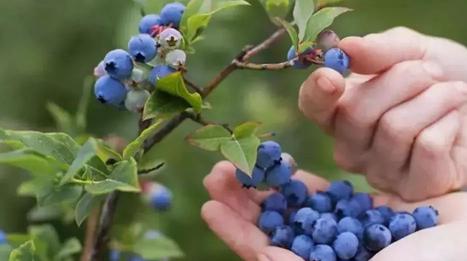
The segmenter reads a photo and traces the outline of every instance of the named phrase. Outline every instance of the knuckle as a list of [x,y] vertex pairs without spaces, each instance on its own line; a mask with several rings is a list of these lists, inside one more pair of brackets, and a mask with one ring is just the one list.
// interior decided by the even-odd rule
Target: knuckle
[[404,26],[397,26],[393,28],[387,31],[390,32],[391,32],[399,34],[409,34],[418,35],[419,33],[414,30]]
[[444,143],[444,139],[438,135],[435,134],[430,131],[422,131],[416,140],[416,144],[417,148],[421,150],[421,151],[425,157],[435,157],[441,154],[446,153],[449,151],[450,147],[445,141]]

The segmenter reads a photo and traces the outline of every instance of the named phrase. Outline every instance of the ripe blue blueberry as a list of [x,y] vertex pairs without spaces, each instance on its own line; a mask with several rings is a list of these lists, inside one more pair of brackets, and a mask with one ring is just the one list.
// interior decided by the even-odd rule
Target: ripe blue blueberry
[[276,246],[285,248],[289,248],[291,245],[295,235],[293,230],[290,226],[284,225],[282,226],[276,227],[276,228],[273,232],[271,238],[271,242],[273,246]]
[[319,245],[315,245],[315,246],[311,252],[309,258],[310,261],[335,261],[338,259],[337,258],[334,251],[330,246],[322,244],[317,244]]
[[146,63],[154,59],[157,53],[156,42],[150,35],[146,34],[141,34],[131,37],[128,43],[128,48],[129,52],[136,62]]
[[266,172],[266,183],[271,187],[279,187],[286,184],[291,181],[290,180],[292,175],[292,168],[288,163],[284,162],[280,162]]
[[388,227],[391,232],[392,236],[394,240],[398,240],[406,236],[415,232],[417,227],[416,222],[413,216],[407,213],[399,213],[394,215],[389,223]]
[[373,206],[373,200],[369,194],[368,193],[356,192],[352,197],[352,199],[358,202],[360,206],[362,211],[365,211],[371,209]]
[[289,212],[287,216],[287,224],[295,227],[294,223],[295,219],[295,217],[298,211],[296,210],[290,210],[289,208]]
[[426,206],[422,207],[419,207],[415,209],[413,213],[413,217],[415,218],[417,226],[417,229],[423,229],[431,227],[436,226],[438,222],[438,215],[439,215],[438,211],[431,206]]
[[143,89],[133,89],[129,91],[128,92],[125,99],[125,106],[129,111],[137,113],[142,111],[146,102],[150,95],[151,94],[147,91]]
[[[296,69],[305,69],[309,67],[312,63],[303,59],[299,59],[294,62],[293,67]],[[295,47],[293,46],[291,46],[287,54],[287,60],[289,60],[289,61],[297,57],[297,53]]]
[[327,67],[335,70],[342,74],[343,74],[348,70],[349,66],[349,58],[341,49],[337,48],[330,48],[324,55],[324,65]]
[[363,234],[363,241],[362,239],[363,244],[368,250],[377,252],[378,251],[388,246],[391,242],[392,238],[391,233],[389,229],[383,225],[379,224],[373,224],[366,227]]
[[161,19],[159,15],[154,14],[150,14],[145,16],[140,20],[139,25],[139,32],[143,34],[151,34],[153,29],[155,26],[159,26],[163,24]]
[[312,235],[314,242],[322,244],[328,244],[332,242],[337,234],[337,224],[335,220],[331,218],[327,218],[319,217],[321,218],[317,219],[314,225]]
[[115,249],[111,249],[109,253],[109,261],[119,261],[121,256],[121,252],[120,251]]
[[285,213],[285,212],[287,208],[287,202],[286,198],[280,193],[276,192],[267,197],[262,203],[262,209],[265,210],[276,211],[280,213]]
[[306,260],[309,258],[311,251],[313,248],[314,244],[312,240],[309,236],[305,235],[299,235],[294,238],[292,245],[290,249],[292,252]]
[[335,214],[330,212],[325,212],[327,213],[321,213],[320,217],[323,218],[328,218],[332,219],[337,222],[338,222],[339,219],[338,218]]
[[346,232],[350,232],[354,234],[359,238],[361,238],[363,233],[363,226],[359,220],[355,218],[349,217],[343,217],[338,223],[338,232],[341,233]]
[[287,201],[289,207],[301,207],[305,202],[307,198],[308,192],[306,185],[302,182],[298,180],[293,180],[283,186],[282,185],[281,193],[286,197]]
[[338,201],[336,205],[335,210],[336,215],[340,218],[348,216],[351,217],[358,217],[362,212],[360,204],[355,200],[353,199],[342,199]]
[[125,50],[119,49],[108,52],[104,58],[104,63],[106,72],[111,76],[117,79],[122,80],[128,79],[131,76],[134,65],[130,55]]
[[258,148],[257,160],[256,164],[260,167],[266,169],[272,167],[275,163],[279,161],[281,157],[281,147],[277,142],[271,141],[266,141],[262,143],[261,143]]
[[116,106],[121,106],[126,98],[127,90],[123,83],[118,80],[111,77],[106,74],[97,80],[94,86],[94,92],[97,99],[99,101],[102,103],[109,104]]
[[358,239],[353,233],[349,232],[344,232],[340,234],[339,234],[333,243],[333,248],[338,258],[345,260],[348,260],[354,257],[357,253],[359,245],[359,241]]
[[360,246],[357,252],[357,253],[353,259],[355,261],[369,261],[373,254],[360,244]]
[[265,174],[263,170],[259,168],[255,167],[253,170],[252,175],[251,177],[244,172],[239,169],[236,170],[236,177],[239,182],[246,188],[255,187],[259,184],[264,180]]
[[149,75],[148,79],[150,83],[157,87],[157,83],[159,79],[167,76],[170,74],[174,73],[175,71],[174,69],[166,65],[156,65],[151,71]]
[[333,211],[333,206],[332,201],[328,193],[322,192],[318,192],[308,197],[309,198],[307,204],[309,206],[315,210],[321,213],[329,212]]
[[260,216],[258,220],[258,225],[261,230],[266,233],[270,233],[274,231],[277,227],[284,225],[284,220],[281,214],[275,211],[264,211]]
[[298,232],[304,233],[308,235],[312,235],[313,229],[313,227],[316,221],[320,216],[319,213],[310,208],[305,207],[298,210],[294,217],[294,228],[296,228]]
[[130,257],[129,261],[147,261],[141,257],[137,255],[134,255]]
[[374,209],[370,209],[370,210],[365,211],[359,218],[364,227],[374,224],[386,224],[386,221],[383,215],[378,210]]
[[353,192],[353,188],[352,184],[348,181],[342,180],[338,180],[340,181],[333,181],[330,185],[327,191],[331,198],[334,202],[337,202],[342,199],[348,199],[352,196]]
[[171,50],[176,49],[180,46],[183,39],[183,37],[181,33],[177,30],[173,28],[165,28],[158,36],[158,42],[161,47],[162,48],[166,50]]
[[0,245],[7,244],[7,236],[5,232],[1,230],[0,231]]
[[149,199],[154,209],[161,211],[164,211],[170,208],[172,203],[172,194],[170,190],[164,186],[159,184],[154,184],[149,191]]
[[390,220],[394,214],[394,212],[390,207],[386,206],[378,206],[380,207],[376,207],[375,210],[379,211],[384,218],[385,222],[385,224],[389,223]]
[[183,14],[185,10],[185,6],[181,3],[175,2],[176,3],[171,3],[164,6],[161,11],[160,14],[162,21],[165,25],[172,25],[176,27],[178,27],[182,18]]

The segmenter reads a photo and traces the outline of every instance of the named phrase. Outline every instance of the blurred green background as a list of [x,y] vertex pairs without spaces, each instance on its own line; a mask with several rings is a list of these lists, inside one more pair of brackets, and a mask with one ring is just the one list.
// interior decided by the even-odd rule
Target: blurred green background
[[[125,47],[130,35],[137,33],[137,22],[140,16],[138,6],[130,0],[44,0],[40,1],[26,0],[0,0],[0,126],[6,128],[46,130],[54,130],[53,120],[45,109],[46,102],[53,101],[70,110],[74,110],[81,92],[83,80],[109,49]],[[236,123],[251,119],[263,122],[265,131],[274,131],[278,134],[275,138],[283,144],[283,148],[295,156],[301,167],[329,178],[336,178],[344,174],[337,169],[333,163],[331,141],[301,115],[297,107],[297,92],[300,84],[311,71],[288,70],[280,72],[262,72],[240,71],[233,74],[209,99],[214,108],[207,117],[222,122]],[[216,161],[220,160],[219,156],[199,150],[186,144],[183,139],[196,126],[187,122],[154,150],[154,155],[164,158],[169,164],[159,179],[173,190],[175,197],[173,210],[157,218],[157,223],[164,232],[174,238],[186,253],[184,260],[239,260],[236,256],[210,232],[199,216],[199,210],[208,197],[202,186],[202,180]],[[465,25],[467,10],[467,0],[398,0],[386,1],[364,0],[347,0],[344,5],[352,8],[356,11],[342,16],[333,27],[341,36],[354,35],[363,35],[401,25],[413,28],[428,34],[450,38],[463,43],[467,43],[467,31]],[[257,2],[252,1],[253,7],[243,7],[224,12],[213,20],[205,35],[206,39],[196,45],[197,53],[189,57],[189,78],[200,85],[207,83],[244,45],[258,42],[275,30]],[[15,193],[18,184],[27,177],[27,173],[1,166],[0,171],[0,227],[8,232],[24,232],[29,222],[26,214],[34,204],[34,199],[17,197]],[[136,135],[136,115],[103,106],[92,100],[89,110],[89,132],[101,136],[111,132],[130,139]],[[285,37],[281,43],[254,59],[263,62],[283,61],[289,43]],[[59,226],[64,237],[82,232],[72,224],[55,223]],[[365,190],[365,184],[359,177],[352,177],[360,188]],[[122,211],[120,217],[124,219],[128,212]],[[160,5],[161,0],[148,0]]]

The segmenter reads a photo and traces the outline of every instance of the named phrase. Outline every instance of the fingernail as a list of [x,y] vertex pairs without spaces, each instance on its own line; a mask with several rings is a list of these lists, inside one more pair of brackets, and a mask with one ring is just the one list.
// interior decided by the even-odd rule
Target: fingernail
[[271,261],[271,259],[269,259],[266,255],[262,254],[259,254],[257,260],[260,261]]
[[437,79],[442,77],[443,75],[443,71],[441,67],[437,64],[433,62],[427,61],[425,62],[423,62],[422,66],[433,78]]
[[336,88],[328,78],[323,76],[323,77],[318,78],[317,83],[317,84],[321,89],[322,90],[328,94],[331,94],[335,92],[336,90]]

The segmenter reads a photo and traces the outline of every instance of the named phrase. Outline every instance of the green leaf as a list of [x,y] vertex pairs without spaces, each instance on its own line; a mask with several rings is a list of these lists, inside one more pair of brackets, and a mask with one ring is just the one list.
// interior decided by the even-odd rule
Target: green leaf
[[138,168],[139,172],[146,172],[149,170],[153,170],[149,172],[151,173],[156,171],[160,171],[165,165],[165,161],[161,159],[157,158],[154,157],[150,155],[148,156],[143,155],[143,156],[138,163]]
[[89,138],[87,142],[82,146],[78,153],[76,157],[61,180],[59,185],[63,185],[71,181],[73,177],[74,177],[78,174],[81,169],[85,167],[86,163],[88,163],[92,158],[96,156],[97,152],[97,143],[95,139],[93,138]]
[[315,4],[318,10],[318,8],[320,8],[330,5],[336,4],[341,2],[344,0],[315,0]]
[[34,261],[35,259],[35,253],[36,249],[33,241],[29,240],[18,247],[12,250],[9,257],[9,261]]
[[86,191],[92,194],[98,195],[102,194],[106,194],[116,190],[127,192],[139,192],[140,190],[137,173],[137,166],[136,161],[132,158],[128,159],[130,160],[125,160],[118,163],[107,179],[100,181],[95,182],[91,184],[85,186]]
[[0,164],[6,164],[21,168],[31,172],[32,173],[43,174],[47,174],[54,173],[60,169],[61,164],[53,159],[44,156],[33,150],[27,149],[22,149],[8,152],[0,153]]
[[135,156],[136,154],[141,148],[146,140],[153,135],[154,135],[163,121],[164,120],[158,120],[150,126],[141,133],[137,138],[127,145],[123,152],[123,159],[130,159],[130,158]]
[[175,114],[179,113],[185,110],[190,106],[187,102],[180,98],[160,91],[155,90],[152,94],[146,103],[144,108],[143,115],[143,119],[146,120],[156,118],[166,118],[170,117]]
[[251,174],[256,162],[257,153],[257,149],[260,143],[259,137],[253,136],[248,136],[239,139],[235,139],[225,142],[221,146],[221,152],[225,158],[232,162],[235,166],[247,174]]
[[71,238],[64,242],[59,252],[56,254],[55,259],[58,260],[62,260],[66,258],[70,257],[75,254],[77,254],[81,252],[82,248],[80,241],[76,238]]
[[166,258],[179,258],[184,256],[183,253],[177,244],[173,240],[162,235],[155,238],[147,238],[143,237],[134,244],[133,251],[144,258],[150,260]]
[[263,5],[266,11],[270,17],[278,17],[283,18],[287,16],[290,10],[290,0],[262,0],[261,2]]
[[200,10],[202,6],[204,0],[191,0],[186,6],[185,13],[184,11],[180,24],[180,28],[183,30],[181,31],[186,31],[187,24],[188,18],[200,12]]
[[194,146],[198,147],[205,150],[212,151],[219,151],[221,144],[233,139],[232,138],[232,134],[227,130],[223,127],[219,125],[207,125],[197,130],[193,133],[187,137],[187,141]]
[[35,253],[43,260],[51,260],[55,253],[59,251],[60,247],[60,241],[57,233],[55,229],[50,225],[46,225],[30,226],[29,229],[29,234],[33,239],[36,250]]
[[71,114],[67,111],[61,107],[54,103],[48,103],[46,107],[49,112],[52,116],[56,124],[59,131],[62,131],[68,133],[72,133],[74,128],[73,123],[73,118]]
[[110,161],[108,160],[116,161],[114,162],[122,160],[122,156],[117,152],[104,143],[102,140],[96,140],[97,142],[97,151],[96,151],[98,158],[102,161],[100,162],[106,163]]
[[196,112],[200,112],[202,105],[202,99],[200,93],[190,93],[186,87],[185,82],[181,73],[182,72],[176,72],[169,75],[158,80],[157,86],[158,90],[165,92],[174,96],[179,97],[186,101],[187,103],[191,105]]
[[314,11],[314,0],[295,0],[295,4],[293,12],[293,16],[298,28],[298,33],[299,39],[301,42],[304,38],[307,30],[307,26],[308,22],[312,16]]
[[256,135],[256,133],[258,129],[261,124],[258,122],[253,121],[249,121],[239,125],[234,128],[233,133],[235,137],[235,138],[239,139],[247,137]]
[[40,206],[43,206],[57,204],[65,204],[74,203],[78,200],[81,195],[82,191],[82,187],[74,185],[68,184],[59,187],[53,186],[47,187],[42,192],[43,194],[38,195],[37,201]]
[[351,11],[352,9],[347,8],[343,7],[328,7],[322,9],[315,13],[309,21],[307,25],[306,32],[304,40],[307,41],[315,41],[319,33],[328,27],[332,24],[335,18],[344,13]]
[[284,27],[288,34],[292,43],[296,50],[298,49],[299,40],[297,31],[293,25],[283,19],[277,18],[276,21],[277,21]]
[[80,226],[83,222],[90,214],[93,209],[98,206],[101,201],[103,200],[103,196],[96,196],[92,194],[88,193],[85,193],[78,202],[75,208],[75,220],[77,225]]
[[19,247],[20,246],[26,242],[33,239],[31,237],[29,234],[19,234],[15,233],[13,234],[8,234],[7,236],[7,240],[10,245],[15,248]]

